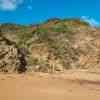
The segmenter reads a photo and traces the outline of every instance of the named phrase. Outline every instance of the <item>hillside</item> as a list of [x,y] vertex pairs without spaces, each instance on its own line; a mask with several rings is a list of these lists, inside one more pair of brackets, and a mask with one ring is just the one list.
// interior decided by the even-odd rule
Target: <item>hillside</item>
[[37,25],[33,25],[27,26],[11,24],[1,24],[0,27],[0,72],[10,72],[8,73],[16,72],[20,73],[25,72],[33,72],[31,71],[40,72],[48,72],[65,71],[69,69],[91,69],[95,70],[96,69],[100,69],[100,29],[98,28],[92,27],[87,23],[78,19],[63,19],[65,20],[57,19],[50,19],[44,23]]

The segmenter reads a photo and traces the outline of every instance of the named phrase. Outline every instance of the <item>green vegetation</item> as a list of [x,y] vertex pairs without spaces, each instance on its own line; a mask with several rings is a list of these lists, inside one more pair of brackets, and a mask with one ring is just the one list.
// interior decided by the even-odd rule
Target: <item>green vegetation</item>
[[48,31],[47,29],[39,28],[35,31],[39,34],[40,32],[40,34],[45,33],[49,32]]

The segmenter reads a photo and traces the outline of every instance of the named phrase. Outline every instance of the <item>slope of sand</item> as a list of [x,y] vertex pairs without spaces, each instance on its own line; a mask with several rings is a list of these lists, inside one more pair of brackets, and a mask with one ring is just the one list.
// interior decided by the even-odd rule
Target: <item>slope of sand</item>
[[0,100],[100,100],[100,74],[98,73],[90,73],[82,71],[70,71],[63,74],[51,74],[53,75],[37,73],[25,75],[7,74],[5,75],[1,74],[0,77]]

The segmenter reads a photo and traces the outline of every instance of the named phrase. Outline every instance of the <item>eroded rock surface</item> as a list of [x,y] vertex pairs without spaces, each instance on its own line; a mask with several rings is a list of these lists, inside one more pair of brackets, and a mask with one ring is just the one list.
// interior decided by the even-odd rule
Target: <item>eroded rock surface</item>
[[30,71],[43,72],[49,72],[64,71],[70,69],[96,69],[100,69],[100,29],[98,28],[89,26],[88,23],[82,22],[78,20],[62,20],[57,19],[53,20],[50,20],[47,22],[40,25],[24,26],[5,24],[0,26],[0,72],[20,72],[18,73]]

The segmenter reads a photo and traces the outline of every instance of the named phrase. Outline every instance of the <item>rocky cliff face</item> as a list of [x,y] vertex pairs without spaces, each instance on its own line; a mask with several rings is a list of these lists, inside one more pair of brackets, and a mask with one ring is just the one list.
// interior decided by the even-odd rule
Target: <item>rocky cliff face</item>
[[[6,37],[1,31],[0,36],[0,72],[12,73],[13,72],[24,72],[25,70],[26,69],[24,63],[22,66],[22,63],[25,59],[25,57],[21,51],[20,53],[21,49],[22,48],[18,48],[15,42],[14,42],[8,38],[7,39],[7,35]],[[24,59],[21,59],[22,58]]]
[[52,19],[54,20],[49,20],[43,24],[38,25],[26,26],[22,26],[10,24],[6,24],[0,25],[0,72],[11,72],[9,73],[16,72],[21,72],[34,71],[49,72],[62,71],[70,69],[100,69],[100,29],[89,26],[89,24],[85,22],[83,22],[77,19],[77,20],[68,19],[66,20]]
[[17,58],[17,48],[13,46],[15,45],[9,45],[9,43],[5,40],[3,39],[5,38],[0,37],[0,72],[6,72],[11,71],[15,71],[16,67],[15,67],[17,64],[18,59]]

